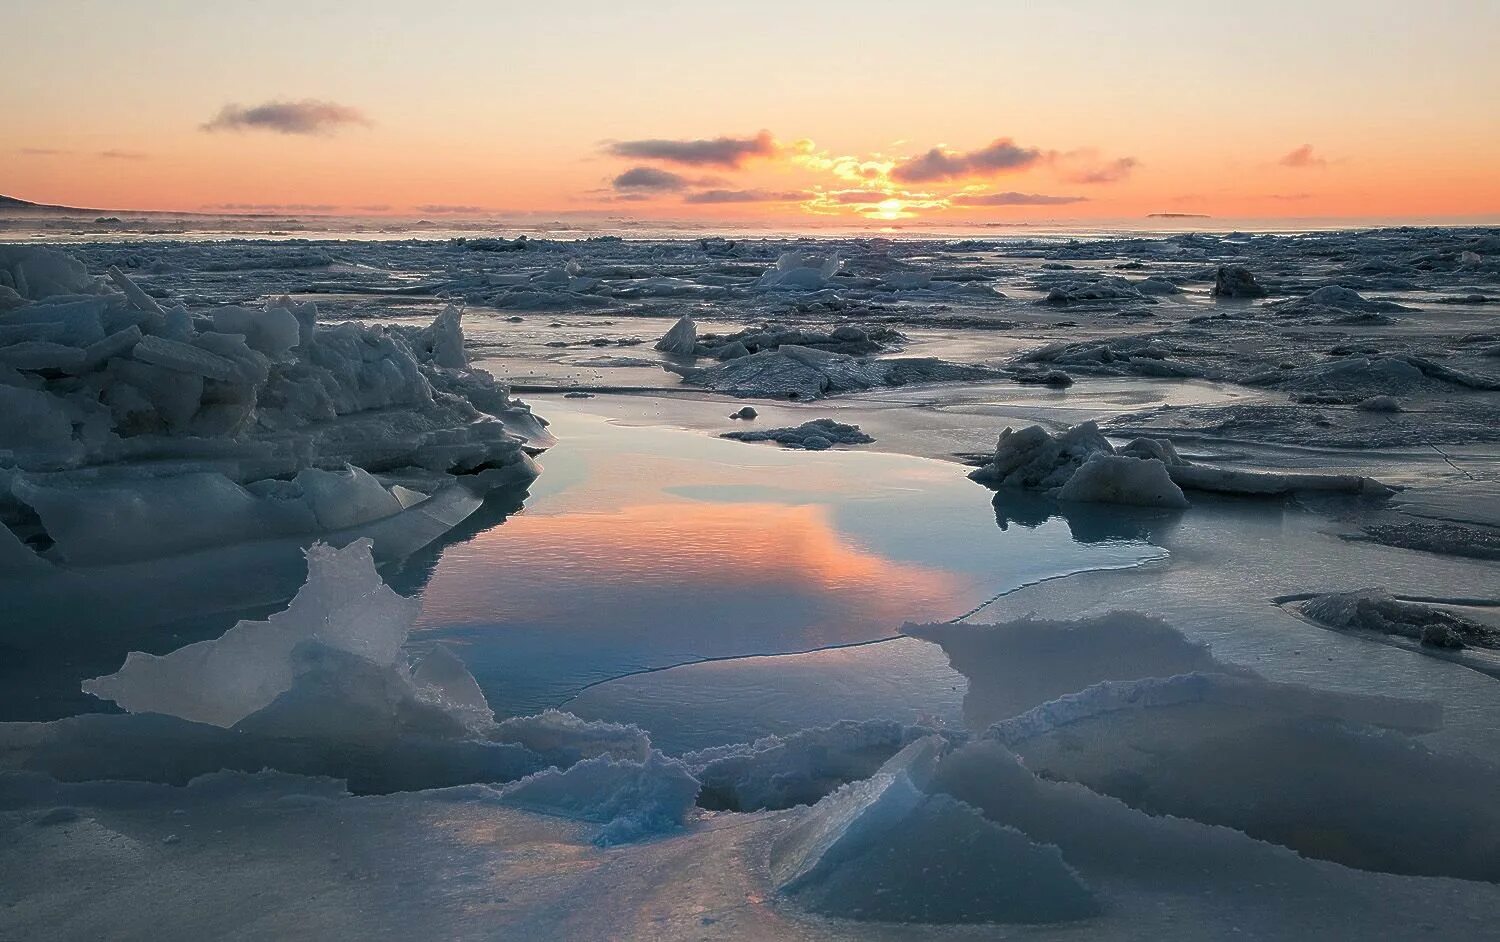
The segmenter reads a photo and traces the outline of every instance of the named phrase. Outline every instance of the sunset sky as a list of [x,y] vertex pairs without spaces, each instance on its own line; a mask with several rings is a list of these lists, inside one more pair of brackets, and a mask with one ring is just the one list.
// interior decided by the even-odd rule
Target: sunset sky
[[647,219],[957,221],[1137,218],[1155,212],[1203,213],[1226,218],[1500,218],[1500,3],[1490,0],[1259,2],[955,2],[523,2],[206,3],[183,0],[99,2],[11,0],[4,19],[9,40],[0,62],[0,193],[34,201],[103,208],[447,215],[521,213],[628,215]]

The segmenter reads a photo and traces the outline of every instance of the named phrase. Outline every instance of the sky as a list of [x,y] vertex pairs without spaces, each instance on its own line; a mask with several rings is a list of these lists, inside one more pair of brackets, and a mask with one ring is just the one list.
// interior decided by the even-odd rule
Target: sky
[[1152,213],[1199,213],[1221,218],[1500,219],[1500,4],[1492,0],[1263,0],[1257,3],[1174,0],[1019,2],[1009,0],[678,2],[402,2],[213,4],[183,0],[3,0],[8,46],[0,61],[0,195],[93,208],[448,216],[520,213],[740,221],[957,222],[1136,219]]

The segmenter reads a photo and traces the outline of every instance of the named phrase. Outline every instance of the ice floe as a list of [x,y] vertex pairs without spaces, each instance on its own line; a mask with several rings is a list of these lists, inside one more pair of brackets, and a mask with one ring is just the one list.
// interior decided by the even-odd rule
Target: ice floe
[[720,437],[747,442],[773,441],[785,447],[814,451],[827,449],[835,445],[852,445],[872,443],[875,439],[861,431],[858,426],[838,422],[830,418],[819,418],[798,426],[748,431],[734,431],[722,433]]

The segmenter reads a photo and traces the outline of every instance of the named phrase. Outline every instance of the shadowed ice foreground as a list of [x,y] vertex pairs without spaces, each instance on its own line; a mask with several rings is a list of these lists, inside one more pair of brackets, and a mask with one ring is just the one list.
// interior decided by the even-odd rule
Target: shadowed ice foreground
[[[1435,917],[1459,933],[1495,902],[1500,818],[1490,801],[1500,770],[1479,760],[1437,755],[1411,737],[1442,725],[1442,708],[1428,702],[1322,691],[1268,680],[1219,660],[1160,620],[1119,612],[1084,621],[908,626],[907,633],[938,642],[969,681],[962,727],[862,721],[667,756],[638,728],[554,712],[497,720],[464,663],[441,645],[415,661],[402,648],[418,610],[380,580],[366,539],[336,549],[319,543],[308,550],[308,582],[283,612],[162,656],[132,655],[120,670],[85,685],[131,712],[0,726],[0,814],[22,854],[5,854],[8,924],[20,930],[54,924],[77,934],[105,925],[97,903],[109,905],[117,928],[148,919],[155,893],[210,893],[202,873],[246,896],[272,892],[290,875],[332,888],[325,905],[296,913],[300,925],[342,926],[355,910],[378,920],[377,936],[423,930],[465,935],[500,926],[602,934],[582,905],[558,917],[557,898],[610,900],[609,908],[681,919],[685,898],[705,927],[812,937],[843,933],[839,921],[936,924],[1013,923],[1086,926],[1130,914],[1149,921],[1161,901],[1202,918],[1283,918],[1369,926],[1411,896],[1390,874],[1418,874],[1445,905]],[[95,906],[30,892],[38,873],[85,859]],[[417,890],[374,904],[381,883],[416,881]],[[489,862],[451,883],[453,869],[482,850]],[[679,900],[668,908],[652,878],[671,880]],[[180,925],[212,931],[206,906]],[[1268,889],[1250,899],[1226,889],[1249,882]],[[475,916],[503,897],[498,924]],[[261,912],[259,924],[272,933],[283,915]],[[449,862],[431,871],[419,869],[436,852]]]

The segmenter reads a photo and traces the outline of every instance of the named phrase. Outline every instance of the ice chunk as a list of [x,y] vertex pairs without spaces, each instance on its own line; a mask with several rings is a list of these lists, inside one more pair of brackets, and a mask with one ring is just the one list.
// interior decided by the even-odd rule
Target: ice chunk
[[720,437],[747,442],[773,441],[786,447],[810,450],[825,450],[836,444],[848,445],[872,443],[875,439],[859,430],[859,426],[841,423],[829,418],[819,418],[798,426],[752,431],[737,431],[722,433]]
[[1125,680],[1176,675],[1198,671],[1233,671],[1213,657],[1206,646],[1192,642],[1164,621],[1133,612],[1115,611],[1098,617],[1071,621],[1053,621],[1030,617],[998,624],[946,623],[902,626],[902,633],[940,644],[954,668],[969,680],[964,700],[965,723],[978,730],[1104,680]]
[[1386,395],[1377,395],[1362,400],[1356,404],[1356,408],[1365,411],[1387,413],[1393,413],[1402,411],[1399,403],[1394,397]]
[[445,369],[466,370],[470,366],[465,352],[460,309],[457,305],[448,305],[428,327],[422,329],[414,339],[414,346],[418,357]]
[[51,487],[22,479],[13,484],[14,495],[36,512],[56,546],[55,555],[71,565],[105,565],[140,558],[158,557],[240,540],[316,530],[316,521],[306,508],[282,501],[259,499],[220,473],[195,473]]
[[155,300],[138,287],[135,283],[116,266],[110,266],[107,272],[110,279],[125,295],[130,304],[138,310],[157,317],[164,317],[166,313]]
[[301,328],[298,319],[289,307],[268,303],[260,313],[237,306],[228,306],[214,310],[212,316],[214,330],[222,333],[242,335],[251,348],[273,359],[285,358],[301,341]]
[[846,783],[869,778],[891,757],[916,740],[932,733],[928,727],[902,725],[893,721],[875,720],[861,722],[843,721],[828,727],[802,730],[786,736],[769,736],[751,743],[714,747],[681,757],[704,786],[698,800],[700,806],[716,810],[749,811],[786,808],[801,804],[813,804]]
[[1138,286],[1119,276],[1107,276],[1093,281],[1072,281],[1053,286],[1044,300],[1047,304],[1063,306],[1079,304],[1096,304],[1108,302],[1136,302],[1154,303],[1154,299],[1140,291]]
[[1221,265],[1216,269],[1214,284],[1210,294],[1215,297],[1240,298],[1255,298],[1264,297],[1267,293],[1247,267],[1235,265]]
[[1300,604],[1300,611],[1308,618],[1333,628],[1405,637],[1436,648],[1456,649],[1471,645],[1489,648],[1500,648],[1500,630],[1433,606],[1398,600],[1380,589],[1365,589],[1353,592],[1318,595]]
[[694,353],[697,341],[696,324],[690,316],[685,314],[656,342],[655,349],[671,354],[688,356]]
[[1084,918],[1099,912],[1092,896],[1054,848],[1035,844],[1020,832],[987,822],[977,811],[945,795],[927,795],[923,789],[932,776],[943,741],[932,736],[913,743],[889,760],[871,779],[844,787],[809,809],[803,821],[772,847],[771,873],[778,890],[815,912],[842,918],[907,923],[1053,922]]
[[706,367],[692,367],[665,363],[664,367],[681,375],[685,383],[741,396],[811,400],[834,394],[887,386],[898,386],[977,379],[994,379],[1005,375],[996,369],[954,363],[934,358],[865,359],[792,344],[788,344]]
[[28,300],[37,300],[62,295],[97,293],[99,280],[90,276],[82,263],[64,252],[39,246],[11,245],[0,245],[0,285],[11,288],[21,297]]
[[1038,425],[1026,427],[1018,432],[1008,427],[1000,434],[992,462],[970,476],[977,480],[998,486],[1014,486],[1045,489],[1062,486],[1093,454],[1113,454],[1113,449],[1093,422],[1083,422],[1056,437]]
[[538,715],[509,718],[498,723],[488,735],[493,741],[519,744],[541,755],[554,765],[569,766],[581,760],[605,756],[620,760],[645,761],[651,750],[649,736],[639,727],[601,721],[589,721],[559,710],[548,710]]
[[57,557],[72,565],[110,565],[128,560],[166,556],[254,539],[340,531],[392,516],[404,510],[398,498],[368,473],[356,467],[337,472],[306,468],[291,481],[261,482],[246,490],[220,473],[201,472],[143,477],[99,475],[56,486],[21,478],[11,486],[16,497],[37,513],[55,544]]
[[461,718],[466,726],[472,729],[487,728],[494,723],[494,715],[481,688],[464,663],[446,645],[439,644],[412,669],[411,677],[420,699],[436,704],[444,713]]
[[995,725],[986,735],[1015,750],[1030,769],[1045,777],[1074,781],[1153,814],[1170,814],[1234,828],[1303,853],[1366,869],[1500,881],[1500,865],[1490,850],[1500,838],[1500,818],[1486,797],[1500,782],[1500,769],[1479,760],[1439,755],[1395,730],[1430,731],[1438,722],[1437,706],[1377,697],[1336,694],[1245,678],[1192,674],[1168,679],[1104,683]]
[[28,340],[0,347],[0,363],[22,370],[55,370],[67,373],[78,373],[85,360],[85,351],[76,347],[42,340]]
[[198,642],[161,657],[133,651],[117,673],[84,682],[84,691],[114,702],[132,713],[161,713],[227,728],[266,706],[291,687],[294,676],[293,649],[308,641],[357,656],[376,665],[393,665],[420,608],[420,601],[400,596],[385,585],[375,570],[370,541],[361,539],[339,549],[318,543],[307,551],[308,581],[286,609],[263,622],[241,621],[217,640]]
[[774,267],[763,273],[755,283],[755,287],[760,290],[817,290],[823,288],[843,265],[837,253],[824,256],[810,252],[793,250],[781,253]]
[[1007,426],[999,438],[993,459],[970,474],[971,478],[990,487],[1022,487],[1048,491],[1058,499],[1129,504],[1175,509],[1189,506],[1182,488],[1255,496],[1277,496],[1302,491],[1334,491],[1373,497],[1388,497],[1393,491],[1376,480],[1356,475],[1266,472],[1208,467],[1183,460],[1169,440],[1137,438],[1118,453],[1093,422],[1084,422],[1056,435],[1035,424],[1017,432]]
[[1168,468],[1172,480],[1184,488],[1249,496],[1273,496],[1305,491],[1341,492],[1375,498],[1385,497],[1394,493],[1393,489],[1372,478],[1356,475],[1285,472],[1268,472],[1215,468],[1193,464],[1183,464]]
[[132,357],[143,362],[210,379],[229,381],[235,378],[238,371],[233,361],[189,344],[157,336],[146,336],[136,343],[132,350]]
[[504,803],[604,824],[593,842],[602,846],[631,842],[680,828],[693,804],[700,786],[682,763],[653,750],[643,761],[619,760],[603,755],[579,762],[564,770],[553,768],[538,772],[501,789],[498,796]]
[[1167,466],[1157,458],[1146,459],[1098,453],[1091,456],[1069,479],[1057,493],[1058,500],[1121,504],[1174,509],[1186,508],[1189,504],[1181,490],[1168,473]]
[[44,392],[0,384],[0,453],[30,452],[35,456],[27,463],[46,463],[48,456],[66,456],[74,449],[74,433],[73,413],[63,401]]
[[372,475],[360,468],[350,466],[340,473],[311,468],[300,471],[294,479],[295,486],[301,490],[301,500],[316,518],[318,530],[330,531],[343,529],[398,513],[402,508],[399,500]]

